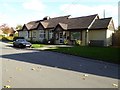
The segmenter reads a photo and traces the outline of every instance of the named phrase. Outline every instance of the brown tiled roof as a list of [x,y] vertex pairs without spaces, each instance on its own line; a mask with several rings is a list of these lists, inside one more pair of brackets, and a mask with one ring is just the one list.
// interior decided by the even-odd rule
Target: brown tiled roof
[[65,30],[67,30],[68,24],[60,23],[58,24]]
[[29,31],[33,25],[34,24],[25,24],[25,26],[26,26]]
[[44,26],[42,27],[47,28],[49,24],[49,22],[43,22],[45,21],[41,22],[40,23]]
[[[48,20],[42,20],[32,21],[24,25],[26,26],[28,30],[32,30],[37,29],[40,24],[43,25],[44,28],[46,29],[50,28],[54,28],[58,25],[59,25],[65,30],[71,30],[80,29],[78,30],[88,29],[88,28],[95,18],[96,17],[99,15],[97,14],[93,15],[85,16],[73,18],[69,18],[70,15],[57,17],[53,18],[49,18]],[[92,25],[89,29],[100,29],[107,28],[111,19],[112,18],[106,18],[102,19],[96,19]]]
[[96,16],[99,16],[96,14],[94,15],[86,16],[74,18],[70,18],[68,22],[68,29],[87,29],[91,23],[92,23]]
[[111,17],[109,18],[97,19],[95,21],[90,28],[90,30],[93,29],[91,30],[103,29],[107,29],[110,22],[112,18]]
[[47,22],[35,22],[37,23],[33,23],[31,28],[29,29],[32,30],[37,29],[40,24],[41,23],[44,28],[47,28],[49,23]]
[[[66,15],[68,16],[63,16],[47,19],[49,20],[40,20],[28,22],[27,24],[24,24],[25,28],[26,26],[28,30],[33,30],[38,28],[39,23],[41,23],[45,29],[48,28],[54,28],[57,24],[61,22],[65,22],[68,18],[70,15]],[[23,29],[22,28],[22,30],[23,30]]]
[[51,18],[48,20],[43,21],[47,23],[48,23],[47,28],[53,28],[57,26],[57,24],[62,23],[66,23],[66,22],[68,19],[70,15],[66,15],[68,16],[63,16],[59,17]]
[[30,27],[30,31],[31,30],[37,29],[37,28],[39,24],[39,22],[35,22],[37,23],[33,23]]
[[64,23],[59,23],[60,26],[65,30],[76,30],[74,29],[82,30],[80,29],[84,30],[82,29],[88,29],[89,25],[92,23],[96,16],[99,16],[96,14],[94,15],[84,16],[82,17],[70,18],[64,21]]
[[38,29],[37,28],[39,24],[39,22],[44,21],[42,20],[38,20],[34,21],[31,21],[24,25],[27,27],[28,30]]

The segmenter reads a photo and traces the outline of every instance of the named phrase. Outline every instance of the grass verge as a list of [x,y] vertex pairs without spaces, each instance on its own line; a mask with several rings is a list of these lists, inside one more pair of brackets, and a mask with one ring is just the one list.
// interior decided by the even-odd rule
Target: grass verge
[[38,48],[45,47],[47,45],[41,44],[32,44],[32,47],[30,48]]
[[53,49],[48,49],[49,51],[53,51],[67,54],[79,56],[93,59],[98,60],[100,60],[113,63],[120,64],[119,62],[120,58],[118,54],[120,50],[120,48],[105,47],[94,47],[80,46],[75,46],[73,47],[60,47]]

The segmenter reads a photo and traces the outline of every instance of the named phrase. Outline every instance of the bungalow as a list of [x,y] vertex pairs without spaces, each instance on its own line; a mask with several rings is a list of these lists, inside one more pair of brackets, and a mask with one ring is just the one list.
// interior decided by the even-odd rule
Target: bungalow
[[23,26],[22,30],[19,30],[19,36],[22,37],[26,38],[27,40],[36,41],[42,42],[45,38],[47,40],[54,39],[54,43],[57,44],[64,44],[64,41],[67,41],[68,44],[75,44],[77,40],[78,42],[79,40],[79,44],[84,45],[95,45],[106,46],[110,46],[112,43],[112,33],[114,33],[114,29],[115,30],[113,21],[111,17],[109,18],[104,18],[100,19],[98,15],[99,14],[95,14],[95,15],[84,16],[82,17],[70,18],[70,15],[66,16],[64,16],[52,18],[46,17],[42,19],[44,20],[33,21],[28,23]]

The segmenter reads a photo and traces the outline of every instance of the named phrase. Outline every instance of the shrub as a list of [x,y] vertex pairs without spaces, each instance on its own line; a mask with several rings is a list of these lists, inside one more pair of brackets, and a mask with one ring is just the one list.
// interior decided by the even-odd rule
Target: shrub
[[48,42],[48,44],[54,44],[55,39],[53,38],[51,38]]
[[1,35],[0,35],[0,39],[1,41],[3,36]]
[[5,37],[2,37],[2,41],[7,41],[9,40]]
[[39,41],[35,41],[28,40],[30,43],[35,44],[41,44],[41,42]]
[[75,40],[75,45],[79,46],[80,44],[81,46],[81,40]]
[[64,40],[64,44],[68,45],[66,44],[68,44],[68,40],[66,39]]
[[48,44],[48,40],[47,39],[43,39],[42,43],[44,44]]
[[2,36],[1,40],[4,41],[12,41],[13,39],[13,37],[11,36],[7,36],[9,37]]

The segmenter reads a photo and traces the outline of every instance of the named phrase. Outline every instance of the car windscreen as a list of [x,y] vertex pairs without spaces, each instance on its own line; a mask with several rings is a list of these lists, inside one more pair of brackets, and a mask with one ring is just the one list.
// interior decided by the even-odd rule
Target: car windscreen
[[17,39],[16,41],[22,42],[26,42],[26,40],[24,39]]

